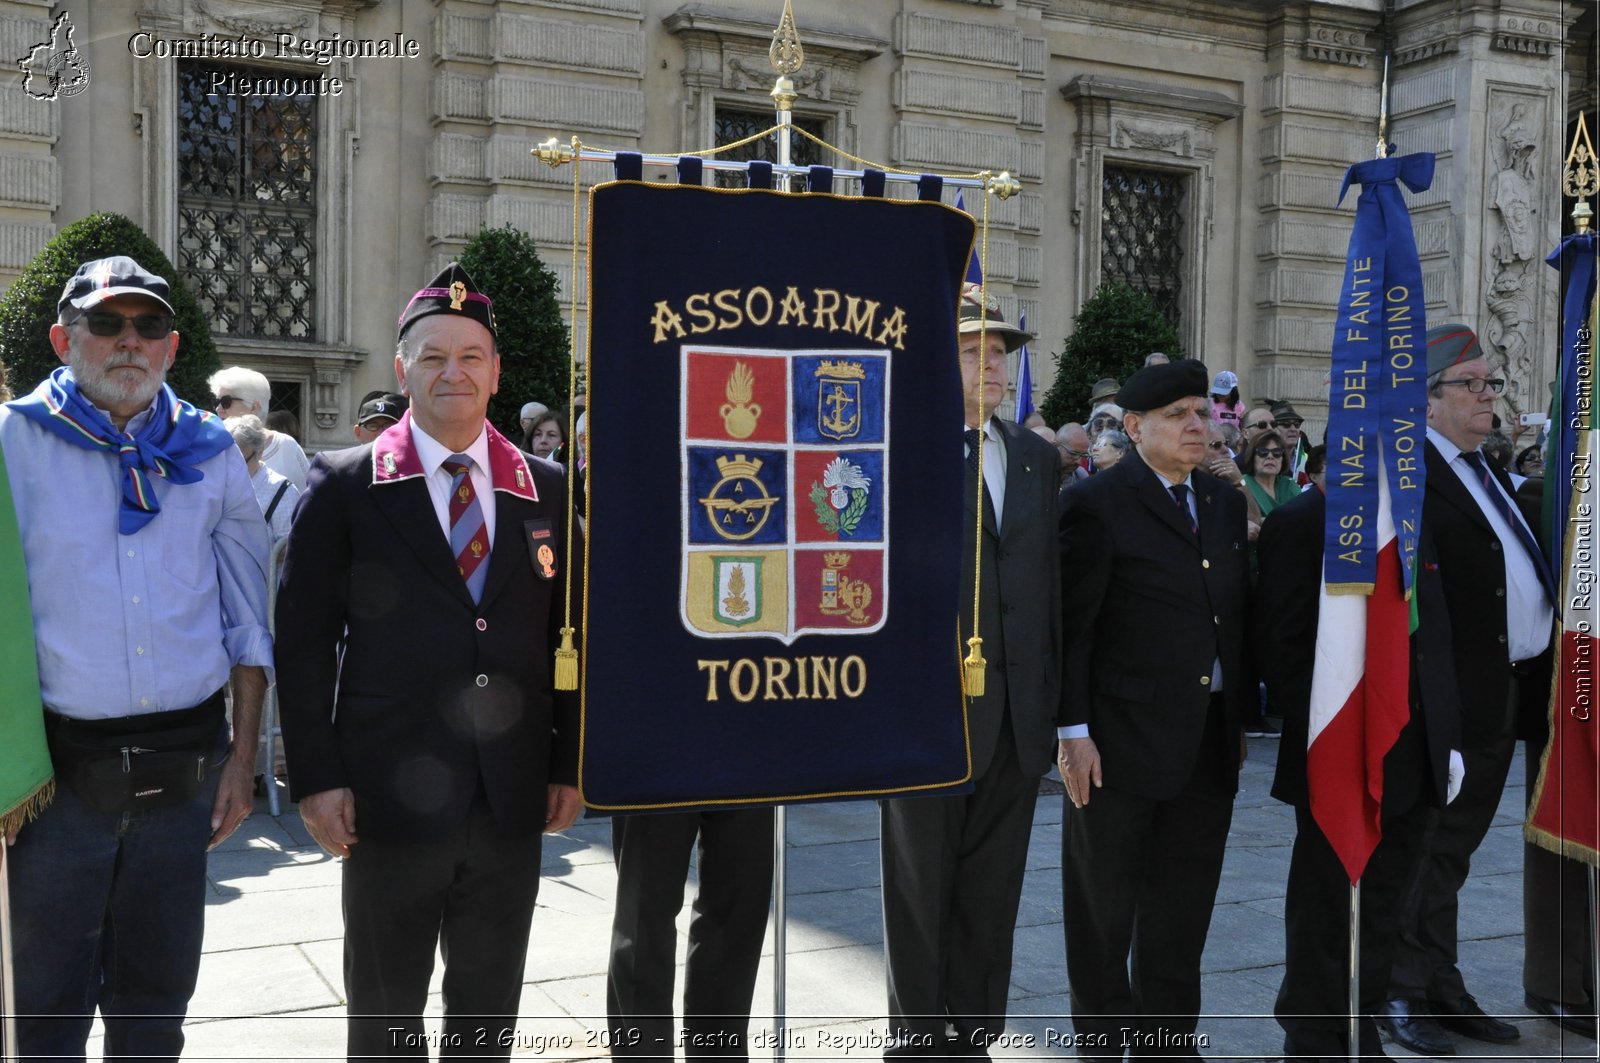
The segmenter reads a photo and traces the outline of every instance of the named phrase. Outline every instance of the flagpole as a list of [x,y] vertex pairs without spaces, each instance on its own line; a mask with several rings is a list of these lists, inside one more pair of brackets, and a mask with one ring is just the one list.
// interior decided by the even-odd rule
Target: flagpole
[[[786,1058],[786,967],[787,809],[782,804],[774,806],[773,841],[773,914],[774,970],[773,1009],[774,1035],[773,1059],[780,1062]],[[792,167],[792,108],[797,96],[792,76],[804,63],[803,49],[793,17],[791,0],[785,0],[778,27],[773,32],[773,42],[769,49],[769,61],[777,76],[771,94],[776,107],[778,168]],[[787,175],[782,186],[786,192],[789,188]]]
[[[1350,883],[1349,931],[1348,1014],[1347,1045],[1349,1059],[1360,1059],[1360,1023],[1361,1019],[1360,998],[1360,877]],[[1375,157],[1381,159],[1389,156],[1388,128],[1389,112],[1390,66],[1392,48],[1392,21],[1394,10],[1394,0],[1385,0],[1383,17],[1384,51],[1380,88],[1380,96]]]
[[0,1057],[7,1060],[21,1057],[18,1049],[12,949],[12,935],[9,899],[9,846],[4,838],[0,836],[0,1007],[3,1011],[3,1050]]

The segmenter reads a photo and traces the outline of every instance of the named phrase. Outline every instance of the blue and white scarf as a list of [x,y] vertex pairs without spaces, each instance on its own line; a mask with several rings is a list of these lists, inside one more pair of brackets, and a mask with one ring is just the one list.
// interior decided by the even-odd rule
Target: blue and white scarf
[[83,397],[69,367],[59,367],[29,395],[6,405],[74,446],[116,455],[124,473],[119,511],[119,533],[126,535],[139,531],[162,510],[150,477],[156,475],[176,485],[192,484],[204,478],[195,466],[234,445],[232,437],[219,419],[178,398],[164,383],[154,400],[150,418],[134,435],[116,429],[104,413]]

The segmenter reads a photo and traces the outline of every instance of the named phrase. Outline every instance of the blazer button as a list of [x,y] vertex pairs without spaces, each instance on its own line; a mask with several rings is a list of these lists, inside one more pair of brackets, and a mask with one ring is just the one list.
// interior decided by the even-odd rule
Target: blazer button
[[1501,644],[1507,644],[1508,640],[1508,636],[1502,633],[1498,637],[1498,642]]
[[476,685],[480,688],[486,687],[488,683],[488,678],[486,674],[479,674],[475,680]]
[[1506,593],[1504,587],[1496,588],[1496,597],[1503,598]]
[[1490,543],[1490,550],[1497,552],[1500,550],[1500,545],[1498,541],[1494,541]]
[[1208,559],[1203,559],[1202,564],[1203,569],[1208,569],[1212,566]]
[[1202,685],[1210,685],[1211,676],[1202,676],[1200,680]]
[[478,618],[475,625],[478,631],[482,632],[487,630],[487,621],[483,618]]

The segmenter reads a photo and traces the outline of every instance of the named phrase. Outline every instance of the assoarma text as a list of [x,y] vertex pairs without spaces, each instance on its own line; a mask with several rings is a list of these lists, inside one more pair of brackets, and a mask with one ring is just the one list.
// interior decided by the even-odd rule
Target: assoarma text
[[339,58],[415,59],[422,53],[419,41],[398,32],[383,38],[346,38],[339,34],[324,38],[302,38],[291,32],[278,33],[272,41],[207,33],[195,37],[169,39],[147,31],[142,31],[129,38],[128,51],[137,58],[277,59],[306,60],[326,67]]
[[796,286],[788,286],[780,298],[763,285],[747,289],[731,288],[689,295],[677,309],[669,300],[657,301],[650,322],[654,332],[653,342],[739,328],[747,323],[761,328],[776,318],[777,326],[801,327],[831,332],[844,331],[902,351],[908,326],[903,308],[882,306],[879,301],[829,288],[813,288],[804,296]]
[[[1386,359],[1390,389],[1416,381],[1415,329],[1409,305],[1410,291],[1406,286],[1394,285],[1384,293],[1384,323],[1397,330],[1388,335]],[[1370,335],[1362,329],[1370,325],[1373,312],[1371,284],[1372,259],[1368,257],[1352,263],[1351,326],[1346,331],[1346,341],[1352,344],[1370,342]],[[1334,461],[1340,487],[1360,488],[1366,483],[1368,454],[1377,459],[1377,445],[1361,435],[1341,435]],[[1417,486],[1414,474],[1418,469],[1417,441],[1413,433],[1418,423],[1405,417],[1394,417],[1392,438],[1398,455],[1395,465],[1400,479],[1390,487],[1397,492],[1414,491]],[[1342,409],[1366,409],[1367,405],[1368,362],[1364,360],[1343,371]],[[1351,548],[1339,558],[1355,564],[1366,539],[1367,515],[1355,513],[1340,517],[1339,546]],[[1402,521],[1401,534],[1415,533],[1410,523]]]
[[763,657],[759,659],[701,659],[696,662],[697,670],[706,676],[706,702],[718,702],[725,691],[737,702],[771,701],[856,699],[864,693],[868,682],[867,664],[860,656],[850,655],[842,659],[834,656]]

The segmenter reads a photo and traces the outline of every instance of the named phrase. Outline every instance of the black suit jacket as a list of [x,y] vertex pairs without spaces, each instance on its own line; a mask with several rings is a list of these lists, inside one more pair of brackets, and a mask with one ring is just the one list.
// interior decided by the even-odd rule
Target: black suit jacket
[[[1054,762],[1053,718],[1060,695],[1062,624],[1056,540],[1056,451],[1035,433],[996,418],[1007,456],[1003,517],[997,526],[990,503],[984,502],[980,629],[987,666],[984,697],[968,699],[968,721],[974,777],[983,777],[994,755],[1005,711],[1009,707],[1019,765],[1025,774],[1040,775]],[[962,587],[972,587],[977,495],[976,473],[966,470]],[[972,623],[970,591],[965,591],[959,623],[961,656],[965,656]]]
[[1193,772],[1207,718],[1214,660],[1220,655],[1226,706],[1225,775],[1236,790],[1242,706],[1259,695],[1246,647],[1249,580],[1245,502],[1242,493],[1200,469],[1192,474],[1200,526],[1197,539],[1186,515],[1135,451],[1113,466],[1067,492],[1060,522],[1066,647],[1059,725],[1087,724],[1101,756],[1105,785],[1161,801],[1177,796]]
[[[289,539],[276,608],[277,677],[286,756],[294,799],[343,786],[354,790],[357,835],[389,840],[437,840],[461,824],[480,786],[502,831],[511,836],[535,835],[543,828],[548,782],[576,782],[577,710],[575,695],[552,690],[553,651],[562,619],[566,533],[564,476],[558,467],[522,454],[507,442],[492,460],[494,480],[495,534],[481,602],[475,606],[457,569],[419,466],[409,467],[409,416],[370,445],[317,455]],[[556,564],[552,578],[543,578],[534,556],[539,543],[551,545]],[[398,453],[398,467],[380,468]]]
[[[1306,780],[1307,741],[1322,570],[1326,504],[1323,492],[1313,487],[1267,515],[1257,542],[1258,578],[1252,618],[1253,642],[1271,709],[1285,720],[1272,790],[1273,797],[1292,805],[1309,802]],[[1384,806],[1397,812],[1428,796],[1442,808],[1447,790],[1448,750],[1459,747],[1459,704],[1454,675],[1447,667],[1427,667],[1429,660],[1444,660],[1449,651],[1449,629],[1447,621],[1420,628],[1412,640],[1410,718],[1384,762]],[[1421,564],[1416,581],[1420,616],[1445,609],[1432,543],[1425,525],[1419,544]]]
[[[1503,732],[1509,687],[1512,680],[1509,655],[1505,565],[1501,542],[1471,494],[1430,440],[1425,447],[1427,480],[1422,518],[1423,527],[1433,541],[1451,635],[1448,655],[1439,659],[1452,662],[1461,699],[1462,741],[1467,749],[1487,745]],[[1493,471],[1508,496],[1517,497],[1504,472]],[[1419,610],[1419,624],[1425,628],[1439,619]]]

